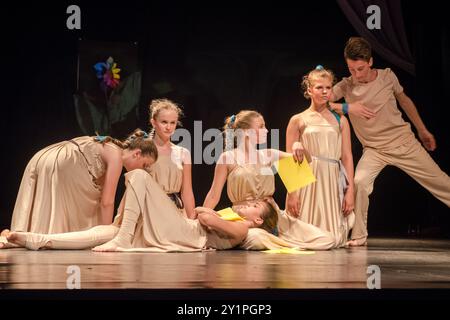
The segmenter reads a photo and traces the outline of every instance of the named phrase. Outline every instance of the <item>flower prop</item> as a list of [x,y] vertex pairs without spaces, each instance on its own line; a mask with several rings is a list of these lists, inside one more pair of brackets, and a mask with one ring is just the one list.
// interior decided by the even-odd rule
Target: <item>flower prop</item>
[[117,68],[117,63],[115,63],[113,58],[109,57],[105,62],[99,62],[94,65],[94,70],[95,68],[97,78],[102,80],[100,84],[102,90],[106,92],[108,88],[115,89],[118,85],[120,81],[120,77],[119,73],[122,69]]

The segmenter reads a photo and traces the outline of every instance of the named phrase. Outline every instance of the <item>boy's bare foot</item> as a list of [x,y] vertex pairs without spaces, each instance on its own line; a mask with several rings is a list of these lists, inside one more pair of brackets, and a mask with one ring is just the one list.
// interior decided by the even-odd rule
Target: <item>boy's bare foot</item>
[[361,237],[363,238],[353,239],[347,242],[347,246],[352,247],[363,246],[367,246],[367,237]]

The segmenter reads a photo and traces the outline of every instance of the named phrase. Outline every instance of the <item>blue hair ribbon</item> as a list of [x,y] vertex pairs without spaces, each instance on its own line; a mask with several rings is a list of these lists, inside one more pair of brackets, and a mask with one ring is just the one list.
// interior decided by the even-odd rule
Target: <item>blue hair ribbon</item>
[[97,137],[96,135],[95,140],[99,142],[104,142],[102,141],[106,140],[107,136],[101,136],[97,134]]

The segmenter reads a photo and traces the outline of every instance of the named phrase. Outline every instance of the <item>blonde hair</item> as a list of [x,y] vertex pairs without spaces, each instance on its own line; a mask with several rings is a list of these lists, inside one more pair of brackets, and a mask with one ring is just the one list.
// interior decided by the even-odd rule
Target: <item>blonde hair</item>
[[251,128],[252,120],[259,117],[263,118],[259,112],[252,110],[241,110],[237,115],[233,115],[226,118],[225,123],[223,128],[225,137],[225,150],[230,150],[236,148],[237,138],[235,134],[235,130],[240,129],[247,129]]
[[307,75],[304,76],[301,83],[301,87],[303,91],[303,93],[306,99],[310,99],[310,95],[308,93],[308,88],[310,88],[314,85],[314,81],[317,79],[322,78],[328,78],[331,82],[333,85],[335,81],[335,77],[334,74],[331,70],[327,69],[325,69],[321,66],[317,66],[314,70],[310,71]]
[[261,215],[261,219],[263,219],[263,222],[260,227],[261,228],[269,232],[270,233],[274,233],[274,231],[277,227],[278,223],[278,214],[274,200],[270,198],[265,198],[262,203],[264,208],[264,210]]
[[[164,98],[160,99],[156,99],[152,100],[149,106],[149,119],[157,120],[156,119],[162,110],[171,110],[176,112],[178,116],[178,119],[180,119],[183,115],[183,112],[180,106],[168,99]],[[155,130],[153,127],[150,132],[150,138],[154,137]],[[180,126],[182,125],[180,121],[178,120],[178,121],[177,125]],[[150,125],[151,127],[151,122]]]
[[118,146],[123,149],[127,149],[132,150],[140,149],[142,154],[142,155],[151,157],[156,161],[158,157],[158,151],[156,146],[153,141],[153,139],[149,138],[148,134],[144,131],[138,128],[133,131],[126,139],[122,141],[114,138],[110,136],[98,136],[94,137],[94,141],[104,144],[110,142]]

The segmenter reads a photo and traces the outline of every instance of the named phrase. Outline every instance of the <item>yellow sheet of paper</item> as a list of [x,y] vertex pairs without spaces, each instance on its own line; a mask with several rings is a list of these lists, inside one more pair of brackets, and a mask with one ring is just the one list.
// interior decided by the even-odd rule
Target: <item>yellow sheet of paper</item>
[[278,254],[295,254],[308,255],[315,254],[315,252],[313,251],[309,251],[299,250],[292,248],[283,248],[279,249],[276,249],[261,251],[265,253]]
[[287,190],[290,193],[308,185],[316,181],[316,179],[309,165],[308,161],[304,157],[303,163],[299,164],[295,162],[292,156],[280,160],[275,163],[275,167]]
[[221,219],[229,221],[244,221],[245,219],[240,216],[231,209],[233,208],[228,207],[217,212],[221,218]]

